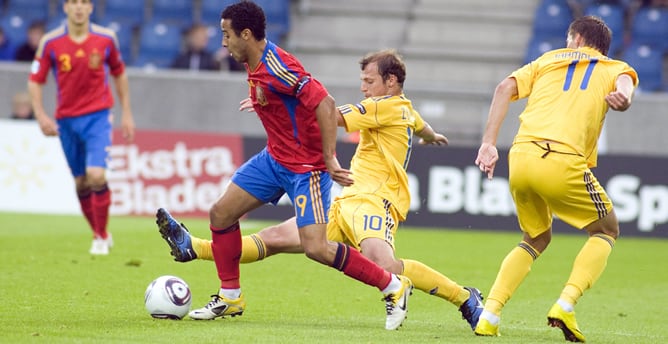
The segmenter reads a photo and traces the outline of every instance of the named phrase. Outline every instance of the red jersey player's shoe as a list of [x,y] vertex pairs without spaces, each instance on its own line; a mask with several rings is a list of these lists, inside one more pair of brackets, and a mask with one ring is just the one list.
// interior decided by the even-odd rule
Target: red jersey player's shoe
[[581,331],[580,331],[576,322],[574,311],[567,312],[556,302],[549,311],[547,316],[548,320],[548,325],[552,327],[556,327],[562,330],[563,333],[566,340],[572,342],[585,342],[585,338]]
[[467,321],[474,331],[484,308],[482,302],[483,297],[481,293],[477,288],[469,287],[463,287],[470,292],[470,296],[459,308],[463,318]]
[[106,239],[99,237],[95,237],[92,242],[91,249],[90,247],[89,253],[93,255],[108,255],[111,247],[113,247],[113,240],[110,232]]
[[196,259],[197,256],[192,246],[192,242],[189,231],[187,229],[183,224],[179,224],[163,207],[157,210],[156,218],[156,222],[162,237],[167,243],[171,249],[170,253],[174,258],[175,261],[182,262],[187,262]]
[[213,298],[207,305],[202,308],[193,310],[188,314],[192,319],[199,320],[212,320],[218,317],[223,317],[228,315],[233,317],[236,316],[241,316],[245,308],[246,304],[244,297],[242,293],[237,299],[229,299],[216,294],[211,296]]
[[412,295],[413,285],[409,278],[399,275],[397,276],[401,282],[401,288],[395,292],[386,294],[383,299],[386,303],[386,313],[387,315],[385,328],[388,330],[394,330],[400,327],[406,317],[408,297]]

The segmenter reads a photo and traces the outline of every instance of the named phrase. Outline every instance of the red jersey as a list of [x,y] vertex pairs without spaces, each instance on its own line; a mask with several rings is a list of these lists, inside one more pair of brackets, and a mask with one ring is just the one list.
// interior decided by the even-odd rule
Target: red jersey
[[327,96],[328,92],[323,85],[306,72],[301,64],[296,58],[273,43],[268,41],[259,65],[254,71],[250,71],[247,66],[250,95],[254,109],[261,120],[267,134],[267,148],[270,155],[283,166],[296,173],[304,173],[316,170],[326,170],[322,150],[322,139],[315,111],[320,102]]
[[30,80],[41,84],[46,83],[48,70],[52,70],[57,83],[57,105],[55,118],[76,117],[104,109],[110,109],[113,105],[113,97],[109,86],[108,73],[117,76],[123,73],[124,67],[115,33],[111,30],[91,23],[88,36],[82,43],[75,42],[69,37],[66,24],[49,32],[40,41],[31,69]]

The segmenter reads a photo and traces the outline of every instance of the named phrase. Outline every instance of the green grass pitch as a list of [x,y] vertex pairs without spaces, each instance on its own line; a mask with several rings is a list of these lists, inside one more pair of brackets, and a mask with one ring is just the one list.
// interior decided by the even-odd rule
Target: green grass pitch
[[[193,307],[202,307],[219,286],[213,262],[176,263],[172,259],[151,217],[114,217],[109,221],[116,245],[109,256],[93,257],[88,254],[91,237],[82,217],[0,213],[0,306],[0,343],[381,343],[564,343],[561,331],[546,326],[546,312],[558,296],[570,270],[571,262],[585,240],[585,235],[555,235],[549,248],[534,265],[532,271],[506,307],[502,316],[501,338],[475,337],[454,306],[445,301],[416,290],[410,300],[408,318],[399,331],[384,331],[384,305],[379,291],[351,280],[340,273],[310,261],[302,255],[279,255],[258,263],[242,265],[242,284],[248,305],[243,317],[205,321],[152,319],[144,309],[143,296],[147,284],[157,276],[168,274],[180,276],[189,283],[193,296]],[[668,268],[668,241],[664,239],[635,239],[622,236],[615,248],[602,278],[581,300],[576,309],[579,324],[590,343],[668,343]],[[485,295],[492,283],[501,260],[521,237],[519,232],[496,232],[472,230],[437,231],[414,228],[401,228],[397,236],[397,249],[399,256],[423,261],[463,285],[479,287]],[[208,225],[204,219],[182,219],[195,235],[209,238]],[[245,232],[255,232],[267,223],[248,221],[242,223]]]

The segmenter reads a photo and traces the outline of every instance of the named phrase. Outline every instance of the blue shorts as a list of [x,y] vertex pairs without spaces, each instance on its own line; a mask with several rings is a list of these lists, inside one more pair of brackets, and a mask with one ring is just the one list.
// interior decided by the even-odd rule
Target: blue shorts
[[112,142],[112,126],[109,108],[81,116],[64,118],[57,121],[61,145],[65,155],[68,164],[74,177],[85,175],[86,167],[99,167],[106,168],[109,155],[108,151]]
[[331,204],[330,194],[332,183],[329,173],[325,171],[314,171],[300,174],[292,172],[281,165],[269,154],[265,148],[240,167],[232,177],[232,181],[244,190],[263,202],[276,204],[283,194],[287,193],[294,207],[298,228],[313,224],[326,224],[328,220],[327,215]]

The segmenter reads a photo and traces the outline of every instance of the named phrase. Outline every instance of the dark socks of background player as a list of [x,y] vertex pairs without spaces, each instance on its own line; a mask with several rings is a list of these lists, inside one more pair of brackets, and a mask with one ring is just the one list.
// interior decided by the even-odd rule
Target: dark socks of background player
[[105,240],[108,236],[107,227],[109,215],[109,211],[111,202],[111,193],[109,189],[106,183],[98,190],[93,189],[92,205],[94,209],[95,225],[95,230],[97,235]]
[[106,182],[99,190],[87,189],[77,191],[77,194],[81,209],[95,236],[105,239],[108,237],[107,226],[111,201],[111,194]]
[[94,215],[93,202],[92,192],[89,188],[84,190],[78,190],[77,194],[81,209],[94,234],[96,235],[95,219]]

